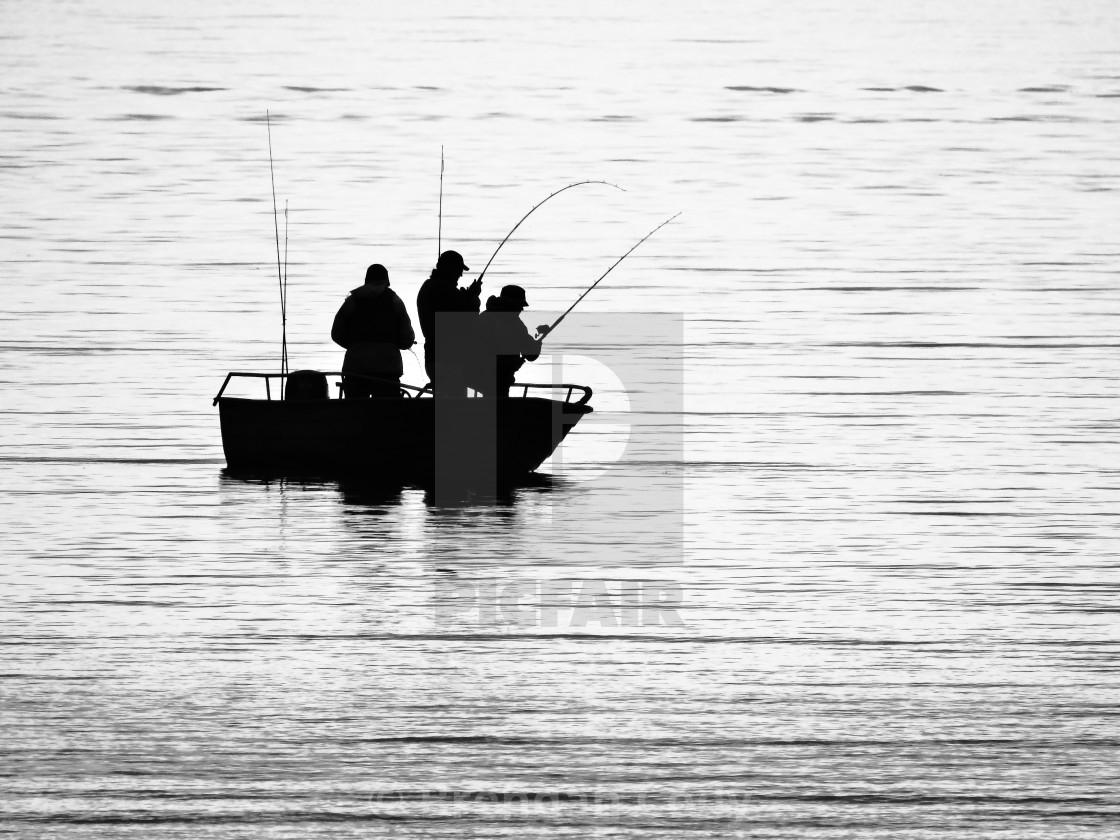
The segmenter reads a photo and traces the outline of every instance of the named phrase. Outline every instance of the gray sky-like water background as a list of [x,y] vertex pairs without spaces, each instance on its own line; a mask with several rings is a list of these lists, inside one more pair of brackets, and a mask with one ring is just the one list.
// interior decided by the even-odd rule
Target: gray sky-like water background
[[[1120,831],[1117,634],[1120,338],[1120,8],[1111,2],[727,2],[302,4],[16,2],[0,3],[0,584],[0,831],[23,837],[495,837],[1100,838]],[[490,502],[443,508],[419,487],[378,493],[330,482],[248,481],[225,474],[214,395],[227,371],[279,368],[280,315],[266,111],[270,114],[281,241],[287,234],[288,334],[293,368],[339,369],[329,321],[368,263],[383,262],[409,309],[437,254],[440,148],[445,148],[442,244],[462,251],[475,276],[504,234],[533,204],[571,181],[605,179],[554,198],[524,224],[487,273],[487,295],[514,281],[527,287],[533,326],[564,309],[625,250],[666,217],[684,212],[613,271],[523,374],[591,383],[596,411],[565,443],[547,482]],[[648,618],[636,605],[649,593],[678,607]],[[417,359],[406,353],[406,382],[424,383]]]

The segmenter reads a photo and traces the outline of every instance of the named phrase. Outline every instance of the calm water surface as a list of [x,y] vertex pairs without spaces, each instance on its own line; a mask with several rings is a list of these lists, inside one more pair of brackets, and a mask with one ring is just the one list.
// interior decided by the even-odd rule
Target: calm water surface
[[[404,7],[194,4],[191,12],[123,3],[47,4],[5,2],[0,30],[0,285],[0,505],[4,530],[0,663],[0,831],[27,837],[1102,837],[1118,833],[1118,498],[1120,10],[1103,0],[1047,7],[1006,2],[611,4],[411,3]],[[420,489],[245,481],[226,475],[213,396],[228,370],[276,370],[280,329],[265,111],[270,111],[282,240],[286,205],[292,366],[336,370],[342,353],[328,341],[331,316],[370,262],[382,262],[409,306],[436,256],[440,145],[446,150],[441,238],[478,271],[520,215],[558,187],[588,178],[624,186],[575,188],[535,213],[493,263],[486,293],[514,281],[528,288],[533,325],[562,310],[640,236],[680,209],[685,213],[621,265],[557,334],[532,376],[592,383],[596,407],[542,481],[496,501],[441,507]],[[419,363],[406,355],[406,379],[423,384]]]

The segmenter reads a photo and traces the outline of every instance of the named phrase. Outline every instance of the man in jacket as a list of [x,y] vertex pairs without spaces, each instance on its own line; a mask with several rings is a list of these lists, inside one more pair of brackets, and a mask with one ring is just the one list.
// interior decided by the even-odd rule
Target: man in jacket
[[528,305],[524,289],[516,284],[503,287],[499,296],[492,296],[488,299],[485,312],[479,315],[475,326],[469,366],[469,385],[488,397],[505,398],[509,396],[509,389],[514,383],[516,373],[526,361],[535,361],[540,355],[543,337],[550,331],[547,326],[537,327],[540,338],[533,338],[519,316]]
[[[458,281],[468,268],[459,252],[449,250],[440,255],[437,265],[418,293],[417,306],[420,325],[425,339],[425,367],[434,389],[442,396],[466,397],[466,387],[463,383],[462,359],[467,350],[470,339],[470,315],[479,312],[481,281],[477,279],[467,288],[458,288]],[[448,317],[440,317],[442,313],[454,313]]]
[[[332,340],[347,350],[343,364],[343,388],[347,399],[392,398],[400,396],[399,382],[403,372],[401,350],[410,348],[415,342],[415,334],[404,303],[389,286],[389,276],[384,266],[375,263],[367,269],[364,285],[351,291],[336,315],[331,332]],[[378,381],[344,375],[348,373],[374,378]]]

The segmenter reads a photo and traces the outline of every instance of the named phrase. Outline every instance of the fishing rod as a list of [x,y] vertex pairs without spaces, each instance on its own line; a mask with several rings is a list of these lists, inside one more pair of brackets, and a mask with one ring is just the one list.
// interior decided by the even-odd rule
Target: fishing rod
[[266,109],[266,122],[270,162],[270,170],[274,216],[274,225],[277,255],[278,280],[280,289],[282,320],[281,397],[283,400],[285,379],[282,375],[287,373],[286,311],[286,299],[284,278],[281,267],[279,230],[278,232],[278,215],[275,185],[274,166],[271,139],[270,114]]
[[543,330],[538,327],[538,334],[541,340],[552,332],[576,306],[581,301],[623,260],[660,229],[682,214],[679,212],[672,217],[664,221],[646,235],[617,260],[586,290],[580,296],[552,325]]
[[440,180],[439,203],[439,225],[437,235],[437,261],[442,249],[441,243],[442,223],[442,199],[443,189],[444,167],[444,148],[441,144],[441,161]]
[[499,251],[523,222],[539,207],[555,196],[571,188],[588,184],[603,184],[625,192],[624,189],[612,183],[599,180],[587,180],[568,185],[552,193],[528,211],[514,226],[499,244],[475,282],[481,282],[487,270]]
[[[288,199],[285,203],[285,224],[282,297],[282,373],[288,374],[289,369],[286,335],[286,307],[288,287],[288,234],[289,230]],[[282,380],[281,392],[283,397],[284,388]]]

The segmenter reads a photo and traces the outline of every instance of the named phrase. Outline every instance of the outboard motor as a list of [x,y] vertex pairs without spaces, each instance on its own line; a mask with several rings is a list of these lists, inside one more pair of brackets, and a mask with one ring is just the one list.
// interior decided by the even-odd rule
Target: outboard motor
[[327,375],[321,372],[312,370],[298,370],[288,375],[285,395],[285,399],[294,401],[325,400],[329,398],[329,389]]

